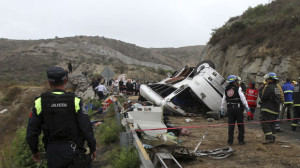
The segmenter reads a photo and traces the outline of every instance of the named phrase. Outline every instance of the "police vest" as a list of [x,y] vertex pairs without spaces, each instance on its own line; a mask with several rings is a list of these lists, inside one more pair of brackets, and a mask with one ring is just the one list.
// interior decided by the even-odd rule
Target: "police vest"
[[297,106],[300,107],[300,84],[296,84],[298,85],[295,85],[293,94],[294,102],[294,106],[297,107]]
[[55,142],[77,142],[80,136],[79,131],[79,127],[77,121],[75,101],[75,95],[71,93],[57,92],[61,94],[57,94],[50,92],[46,92],[41,95],[41,101],[42,117],[43,123],[42,128],[45,138],[48,143]]
[[242,107],[243,105],[240,99],[239,92],[238,94],[239,87],[233,84],[229,84],[226,88],[225,90],[225,94],[227,103],[227,107],[233,105],[233,106],[237,105],[238,107]]

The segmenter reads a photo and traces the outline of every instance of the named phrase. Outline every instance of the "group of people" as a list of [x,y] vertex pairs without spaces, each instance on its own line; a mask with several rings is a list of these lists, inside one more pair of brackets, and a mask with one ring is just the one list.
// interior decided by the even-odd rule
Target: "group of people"
[[[291,128],[294,132],[298,126],[300,115],[300,95],[299,91],[300,81],[300,76],[298,83],[287,78],[285,84],[281,86],[279,85],[279,81],[276,73],[270,72],[264,76],[265,80],[260,88],[258,89],[255,88],[255,82],[250,82],[248,89],[242,89],[241,84],[241,80],[238,76],[232,75],[228,76],[227,80],[228,84],[225,90],[222,100],[221,111],[221,115],[225,116],[224,108],[227,107],[228,125],[228,145],[232,145],[234,138],[234,128],[237,122],[239,132],[238,139],[238,144],[243,145],[245,144],[244,137],[244,111],[246,108],[247,116],[247,120],[252,120],[254,116],[255,110],[257,106],[258,101],[260,105],[260,117],[262,129],[265,135],[265,140],[264,144],[274,143],[276,138],[275,135],[280,129],[279,124],[283,117],[286,109],[288,108],[291,115],[290,120],[292,120]],[[284,107],[280,110],[281,103]]]
[[[114,87],[116,92],[118,91],[122,93],[125,93],[133,95],[137,95],[139,94],[140,84],[138,80],[135,81],[131,79],[127,79],[127,82],[124,82],[121,78],[120,81],[116,79],[114,83]],[[118,89],[119,87],[119,91]]]

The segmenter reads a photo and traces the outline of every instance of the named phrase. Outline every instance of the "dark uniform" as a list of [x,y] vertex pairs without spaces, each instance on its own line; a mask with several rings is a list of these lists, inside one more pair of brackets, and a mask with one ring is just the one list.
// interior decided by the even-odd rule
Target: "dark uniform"
[[[293,96],[294,104],[294,111],[293,109],[294,114],[294,118],[300,118],[300,90],[299,92],[300,87],[300,83],[299,82],[298,84],[294,86]],[[298,123],[299,119],[296,119],[292,121],[292,130],[295,131],[298,125]],[[298,81],[300,82],[300,80]]]
[[[225,93],[223,97],[222,104],[225,103],[224,101],[224,97],[227,103],[228,119],[228,125],[229,123],[228,130],[228,143],[230,146],[233,142],[234,138],[234,130],[235,124],[237,121],[238,125],[239,134],[238,136],[239,144],[244,144],[244,117],[243,113],[245,105],[247,108],[247,103],[245,97],[242,92],[242,89],[234,84],[235,83],[231,83],[225,88]],[[243,102],[241,99],[240,93],[243,97]],[[223,108],[223,104],[221,108],[222,110]]]
[[68,64],[68,67],[69,73],[72,73],[72,65],[71,60]]
[[46,152],[47,164],[48,168],[65,168],[74,163],[73,160],[83,155],[86,151],[84,147],[84,143],[86,140],[91,154],[96,150],[96,143],[91,123],[86,111],[83,106],[81,99],[77,97],[72,93],[65,92],[64,90],[58,89],[54,89],[53,91],[44,93],[35,100],[33,109],[28,122],[26,140],[30,147],[32,154],[38,153],[38,138],[42,130],[44,135],[43,141]]
[[[263,121],[261,125],[267,141],[274,142],[276,133],[275,124],[276,123],[274,120],[277,120],[280,109],[280,105],[282,92],[281,87],[275,82],[271,82],[273,83],[270,83],[264,88],[261,99],[262,103],[261,114],[262,119],[261,120]],[[265,121],[273,121],[275,122],[263,122]]]

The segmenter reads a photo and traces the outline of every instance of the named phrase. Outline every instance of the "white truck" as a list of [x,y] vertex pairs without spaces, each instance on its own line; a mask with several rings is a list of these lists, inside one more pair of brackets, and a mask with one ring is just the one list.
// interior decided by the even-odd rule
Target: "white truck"
[[191,113],[204,114],[208,111],[219,111],[221,104],[222,97],[225,90],[226,85],[226,81],[215,69],[213,62],[209,61],[202,61],[195,67],[185,67],[175,72],[172,76],[161,81],[160,82],[146,85],[141,85],[140,89],[140,93],[141,97],[149,101],[158,106],[161,106],[170,111],[184,115],[187,113]]

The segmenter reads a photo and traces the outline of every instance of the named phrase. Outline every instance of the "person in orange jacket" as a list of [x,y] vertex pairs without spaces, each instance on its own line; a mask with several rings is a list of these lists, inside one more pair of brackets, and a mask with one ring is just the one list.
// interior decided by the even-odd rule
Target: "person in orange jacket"
[[246,98],[248,105],[250,109],[251,110],[247,112],[247,120],[253,120],[255,111],[257,105],[258,91],[255,87],[255,82],[251,82],[250,84],[249,82],[249,88],[247,88],[245,96],[246,96]]

